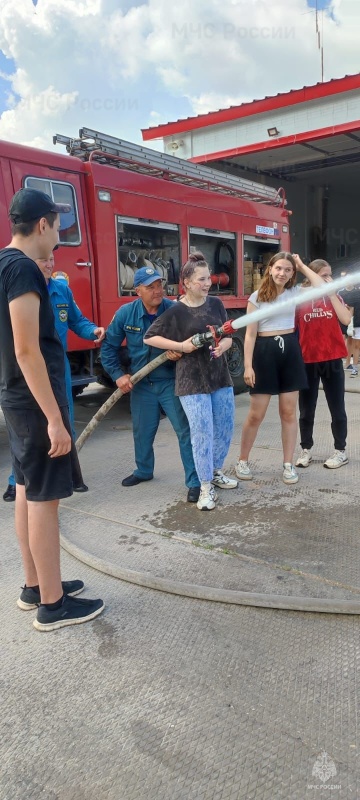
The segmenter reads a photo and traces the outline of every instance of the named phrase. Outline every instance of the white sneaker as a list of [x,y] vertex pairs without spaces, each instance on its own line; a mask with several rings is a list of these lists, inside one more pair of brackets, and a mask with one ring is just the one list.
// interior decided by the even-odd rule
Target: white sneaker
[[350,378],[354,378],[358,376],[358,369],[356,368],[352,368],[350,374]]
[[302,449],[299,457],[296,462],[295,466],[304,468],[308,467],[310,463],[312,460],[312,449],[304,449],[306,448]]
[[282,479],[285,484],[293,484],[298,483],[299,477],[294,467],[291,463],[283,463],[283,472]]
[[208,488],[207,486],[201,486],[199,499],[197,502],[197,508],[200,510],[211,510],[215,508],[215,502],[217,498],[216,494],[212,487]]
[[212,482],[213,486],[223,489],[232,489],[237,488],[238,484],[236,480],[230,478],[221,471],[223,470],[214,470],[213,478]]
[[249,467],[248,461],[242,460],[238,460],[235,466],[235,472],[237,477],[242,480],[252,480],[253,476]]
[[330,469],[335,469],[347,464],[348,464],[348,459],[346,455],[346,451],[335,450],[334,455],[326,460],[323,466]]

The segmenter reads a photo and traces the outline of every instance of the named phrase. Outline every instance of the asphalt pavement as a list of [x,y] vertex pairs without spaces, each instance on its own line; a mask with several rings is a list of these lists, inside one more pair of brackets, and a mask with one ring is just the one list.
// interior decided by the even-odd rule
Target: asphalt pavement
[[[297,486],[285,486],[281,479],[281,442],[276,398],[272,401],[251,457],[254,479],[222,493],[215,511],[203,512],[187,502],[176,438],[166,418],[161,421],[156,440],[155,480],[135,487],[123,488],[120,481],[134,469],[129,400],[122,398],[84,446],[80,458],[89,493],[77,494],[60,504],[63,579],[82,578],[86,584],[85,596],[103,596],[107,607],[103,615],[91,623],[42,634],[32,628],[33,612],[21,612],[15,604],[23,578],[13,526],[14,505],[0,502],[2,541],[0,598],[2,627],[1,641],[0,800],[179,800],[305,800],[325,795],[344,800],[360,799],[358,722],[360,576],[358,503],[360,462],[360,380],[346,376],[346,401],[349,420],[349,464],[338,470],[325,470],[322,463],[333,451],[328,410],[320,391],[315,430],[314,462],[302,472]],[[79,434],[109,393],[95,385],[76,400],[75,417]],[[248,395],[236,397],[236,431],[225,469],[233,475],[242,422],[248,410]],[[5,490],[9,460],[3,419],[0,414],[0,476]]]

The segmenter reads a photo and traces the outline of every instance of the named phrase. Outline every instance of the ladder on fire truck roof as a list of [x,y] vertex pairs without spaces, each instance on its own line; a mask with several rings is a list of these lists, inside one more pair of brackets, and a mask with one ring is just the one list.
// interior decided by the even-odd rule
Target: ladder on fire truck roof
[[271,187],[197,164],[174,156],[165,154],[86,128],[81,128],[77,139],[57,134],[53,137],[53,143],[65,145],[68,153],[84,161],[90,160],[143,174],[164,178],[173,182],[253,201],[260,202],[275,206],[284,206],[286,203],[284,190]]

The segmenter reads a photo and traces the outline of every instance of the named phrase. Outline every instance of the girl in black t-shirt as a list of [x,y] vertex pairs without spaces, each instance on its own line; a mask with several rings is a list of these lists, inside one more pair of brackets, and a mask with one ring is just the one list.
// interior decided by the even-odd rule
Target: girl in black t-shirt
[[202,253],[192,253],[181,271],[181,281],[185,292],[176,303],[157,319],[148,330],[144,340],[146,344],[163,349],[181,352],[183,356],[176,364],[175,394],[178,396],[188,418],[195,465],[201,485],[200,496],[196,507],[202,510],[214,509],[217,498],[214,487],[232,489],[237,487],[237,481],[226,476],[222,469],[232,439],[234,420],[234,400],[232,384],[225,354],[232,344],[232,338],[223,338],[217,347],[196,348],[191,340],[195,333],[207,332],[207,325],[221,326],[226,320],[226,313],[220,298],[208,297],[211,281],[209,267]]

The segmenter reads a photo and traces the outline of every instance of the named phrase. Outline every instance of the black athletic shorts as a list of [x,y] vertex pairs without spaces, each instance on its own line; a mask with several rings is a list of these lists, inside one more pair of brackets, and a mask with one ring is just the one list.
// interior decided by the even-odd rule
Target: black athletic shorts
[[[53,458],[48,457],[50,442],[47,431],[48,423],[46,417],[40,409],[24,409],[3,407],[3,412],[9,436],[10,446],[14,476],[17,484],[24,485],[27,500],[34,501],[50,501],[71,496],[73,492],[73,457],[71,453]],[[67,408],[62,408],[61,412],[64,424],[70,434],[71,430]]]
[[305,368],[297,335],[293,333],[289,333],[282,336],[257,337],[255,344],[253,356],[253,367],[255,374],[255,386],[250,389],[250,394],[263,394],[274,395],[306,389],[308,385]]

